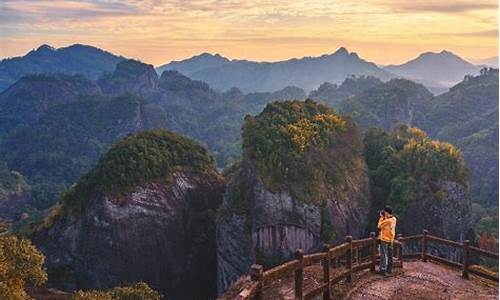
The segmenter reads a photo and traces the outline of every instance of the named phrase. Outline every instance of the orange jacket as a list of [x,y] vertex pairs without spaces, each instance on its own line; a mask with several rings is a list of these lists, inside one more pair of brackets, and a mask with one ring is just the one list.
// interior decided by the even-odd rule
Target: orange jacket
[[389,218],[380,217],[378,223],[378,227],[380,230],[380,240],[386,242],[390,242],[391,244],[394,240],[395,236],[395,230],[397,221],[396,217],[392,216],[388,217]]

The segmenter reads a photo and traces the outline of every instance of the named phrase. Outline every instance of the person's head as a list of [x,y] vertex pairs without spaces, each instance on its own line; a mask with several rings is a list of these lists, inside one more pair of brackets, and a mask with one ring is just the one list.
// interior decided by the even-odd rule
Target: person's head
[[385,218],[386,217],[391,216],[393,213],[392,207],[388,205],[386,206],[385,207],[383,211],[384,213]]

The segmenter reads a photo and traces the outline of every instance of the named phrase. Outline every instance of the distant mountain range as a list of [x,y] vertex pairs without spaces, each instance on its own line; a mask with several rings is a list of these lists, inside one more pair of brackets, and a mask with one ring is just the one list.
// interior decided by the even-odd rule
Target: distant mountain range
[[[324,82],[339,84],[349,77],[370,76],[376,77],[384,81],[401,77],[421,83],[434,93],[444,92],[470,74],[475,75],[483,65],[475,65],[448,51],[423,53],[418,57],[403,64],[382,67],[361,58],[355,53],[342,47],[333,53],[315,57],[307,57],[276,62],[259,62],[244,60],[232,60],[217,54],[204,53],[184,60],[171,62],[155,69],[160,74],[166,70],[175,70],[193,79],[206,82],[213,88],[224,91],[237,86],[243,93],[276,91],[289,86],[295,86],[308,91],[316,89]],[[66,47],[56,49],[47,45],[43,45],[21,57],[11,58],[0,61],[0,92],[24,75],[32,73],[51,73],[82,74],[92,79],[96,79],[104,73],[112,72],[118,62],[125,58],[91,46],[76,44]],[[490,59],[487,65],[493,65],[495,59]]]
[[115,55],[95,47],[79,44],[75,44],[70,46],[56,49],[48,45],[43,45],[21,57],[7,58],[0,61],[0,91],[4,90],[9,86],[22,77],[27,74],[50,73],[78,74],[85,75],[93,79],[97,79],[103,72],[112,72],[115,68],[116,64],[125,58]]
[[258,62],[243,60],[230,60],[219,55],[204,54],[181,61],[169,63],[158,68],[158,73],[167,70],[176,70],[191,78],[204,81],[216,89],[225,90],[236,86],[244,92],[255,91],[259,92],[277,90],[289,86],[296,86],[309,91],[318,87],[322,82],[341,83],[346,78],[352,76],[371,75],[386,81],[395,76],[378,67],[373,63],[363,60],[355,52],[349,52],[344,48],[339,48],[336,52],[318,57],[307,57],[277,62]]
[[452,86],[463,79],[465,75],[472,74],[476,75],[483,66],[477,66],[470,63],[450,52],[444,50],[438,53],[430,52],[421,53],[417,58],[400,65],[391,65],[384,68],[387,71],[402,77],[416,81],[426,85],[429,89],[434,90],[441,88],[448,88]]
[[482,59],[469,59],[470,62],[475,64],[478,65],[484,65],[489,67],[498,68],[499,66],[499,57],[497,56],[493,56],[495,57],[491,57]]

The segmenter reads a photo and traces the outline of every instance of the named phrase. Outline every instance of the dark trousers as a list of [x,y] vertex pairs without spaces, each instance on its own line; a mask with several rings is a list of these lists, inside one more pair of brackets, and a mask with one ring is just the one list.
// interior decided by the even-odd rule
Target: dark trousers
[[388,242],[381,241],[380,244],[379,250],[380,254],[380,272],[384,273],[387,272],[392,272],[393,262],[393,244]]

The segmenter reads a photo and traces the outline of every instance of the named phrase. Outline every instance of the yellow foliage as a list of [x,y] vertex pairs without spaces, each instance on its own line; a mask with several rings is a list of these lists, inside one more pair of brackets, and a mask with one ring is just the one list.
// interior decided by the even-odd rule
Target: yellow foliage
[[150,288],[145,282],[140,282],[130,286],[120,287],[116,287],[108,291],[89,291],[87,292],[79,291],[74,295],[73,299],[76,300],[161,300],[162,298],[161,294]]
[[43,267],[45,257],[33,246],[29,240],[24,239],[20,239],[14,236],[5,235],[0,237],[0,299],[6,299],[13,300],[30,298],[24,290],[25,284],[28,282],[38,286],[44,284],[47,279],[47,275]]
[[340,117],[333,114],[318,114],[313,116],[311,120],[307,118],[300,118],[297,122],[288,124],[285,127],[291,141],[299,152],[303,154],[307,147],[313,144],[317,144],[320,140],[322,132],[327,134],[339,129],[343,130],[346,126],[346,122]]

